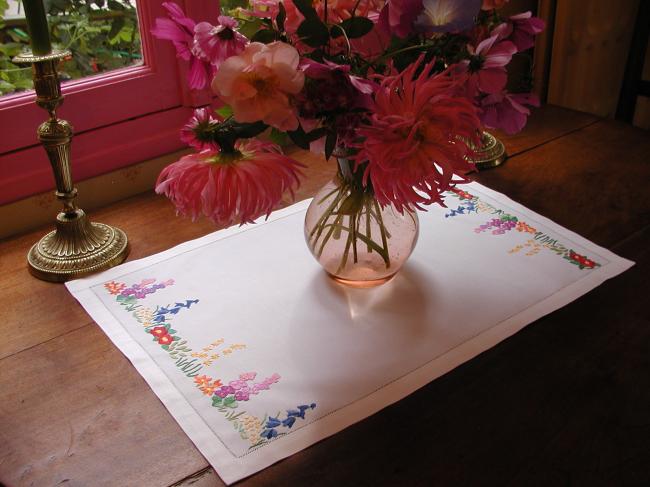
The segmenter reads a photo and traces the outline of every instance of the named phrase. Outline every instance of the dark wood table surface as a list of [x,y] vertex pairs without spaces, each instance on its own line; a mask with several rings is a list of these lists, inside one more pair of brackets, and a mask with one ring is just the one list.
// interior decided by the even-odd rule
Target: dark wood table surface
[[[637,264],[633,268],[563,308],[535,322],[503,342],[386,409],[240,482],[244,486],[556,486],[650,486],[650,133],[623,124],[547,105],[534,114],[525,130],[515,137],[502,137],[511,156],[506,165],[474,175],[475,179]],[[25,254],[46,228],[0,243],[0,483],[10,486],[211,486],[224,485],[125,357],[121,354],[63,286],[39,281],[27,274]],[[177,219],[169,202],[148,192],[94,212],[92,219],[123,227],[132,242],[131,261],[215,230],[210,223]],[[311,166],[298,198],[310,197],[333,173],[333,166],[314,156],[299,154]]]

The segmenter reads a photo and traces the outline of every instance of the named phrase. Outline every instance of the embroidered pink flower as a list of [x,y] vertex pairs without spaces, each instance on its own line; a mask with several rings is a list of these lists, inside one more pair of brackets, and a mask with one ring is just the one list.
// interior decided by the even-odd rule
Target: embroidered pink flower
[[257,374],[256,372],[246,372],[248,373],[243,373],[239,375],[240,380],[246,381],[253,380],[254,380]]
[[423,4],[423,0],[388,0],[380,13],[378,25],[380,30],[389,34],[393,34],[401,38],[406,38],[414,32],[414,22],[422,13],[424,8]]
[[439,33],[454,32],[459,32],[468,29],[474,24],[474,20],[481,7],[481,0],[422,0],[423,10],[414,23],[417,30],[429,33],[435,32]]
[[156,184],[156,192],[167,196],[176,206],[178,213],[197,219],[202,213],[218,225],[229,225],[236,222],[247,223],[264,214],[268,216],[279,203],[284,192],[289,191],[293,196],[293,190],[298,184],[301,164],[282,154],[281,149],[272,143],[250,139],[236,143],[236,153],[222,153],[214,151],[207,151],[182,157],[179,161],[168,166],[162,171]]
[[511,61],[512,57],[517,51],[516,45],[509,41],[499,41],[499,36],[495,34],[479,43],[476,49],[469,44],[468,48],[471,58],[460,62],[456,68],[458,72],[465,71],[468,76],[467,81],[467,92],[470,97],[476,96],[479,92],[491,94],[501,92],[507,83],[507,72],[505,66]]
[[214,26],[207,22],[200,22],[194,28],[194,37],[192,51],[196,56],[218,68],[223,61],[232,56],[241,53],[245,48],[248,43],[248,39],[237,30],[238,22],[231,17],[222,15],[218,17],[218,24]]
[[502,92],[489,95],[481,100],[481,121],[487,128],[496,129],[500,129],[511,135],[520,132],[525,125],[531,111],[525,105],[539,107],[540,103],[538,97],[532,93],[511,94],[511,93]]
[[249,393],[246,391],[240,390],[235,393],[235,399],[238,401],[248,401],[249,399]]
[[219,150],[219,146],[210,136],[210,132],[211,128],[215,127],[219,124],[220,120],[212,116],[211,110],[207,108],[199,108],[194,110],[193,115],[186,125],[181,130],[181,140],[190,146],[200,150]]
[[170,2],[164,2],[163,6],[168,12],[169,19],[161,18],[156,19],[155,26],[151,31],[154,36],[158,38],[172,41],[177,51],[177,57],[189,62],[188,84],[191,89],[203,89],[207,87],[213,74],[213,70],[209,62],[204,61],[192,53],[192,49],[194,42],[194,34],[195,22],[191,19],[185,16],[184,12],[176,3]]
[[455,173],[466,173],[474,167],[463,158],[468,152],[468,147],[459,138],[475,140],[480,125],[475,106],[466,98],[453,95],[455,85],[446,72],[435,76],[431,76],[435,61],[426,65],[418,78],[413,77],[422,62],[422,57],[419,62],[415,62],[400,74],[386,77],[382,80],[382,89],[377,91],[369,122],[361,126],[358,133],[366,139],[359,147],[359,152],[355,157],[357,165],[366,164],[363,179],[366,185],[370,179],[377,200],[383,206],[393,203],[398,211],[410,210],[442,201],[441,193],[450,187]]
[[283,42],[274,42],[267,45],[253,41],[240,55],[229,57],[221,66],[212,83],[212,88],[233,110],[235,119],[240,122],[255,122],[260,120],[280,130],[294,130],[298,128],[298,121],[296,109],[293,105],[293,97],[300,92],[304,83],[304,73],[298,69],[299,55],[295,48]]
[[245,386],[245,382],[240,380],[233,380],[235,381],[230,381],[228,385],[237,391],[241,389]]

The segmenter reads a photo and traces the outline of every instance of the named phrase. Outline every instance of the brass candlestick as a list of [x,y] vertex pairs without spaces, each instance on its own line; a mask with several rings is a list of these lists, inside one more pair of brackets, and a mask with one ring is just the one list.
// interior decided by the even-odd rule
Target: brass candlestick
[[57,190],[54,195],[62,201],[63,209],[58,215],[55,223],[56,229],[46,235],[30,249],[27,257],[30,272],[38,278],[49,281],[62,282],[115,266],[124,261],[128,254],[128,241],[124,231],[102,223],[91,223],[84,211],[75,205],[77,190],[73,185],[70,163],[70,145],[73,134],[71,124],[56,117],[56,109],[63,101],[57,67],[62,59],[71,55],[70,51],[55,51],[46,55],[33,55],[30,51],[13,58],[15,63],[32,64],[34,85],[36,93],[36,104],[49,112],[49,119],[38,127],[37,134],[46,151],[52,166]]
[[481,134],[481,145],[477,147],[474,144],[470,143],[471,148],[475,151],[473,156],[469,157],[468,159],[475,164],[477,169],[485,169],[495,167],[503,163],[507,158],[507,156],[504,144],[498,139],[490,133],[483,131]]

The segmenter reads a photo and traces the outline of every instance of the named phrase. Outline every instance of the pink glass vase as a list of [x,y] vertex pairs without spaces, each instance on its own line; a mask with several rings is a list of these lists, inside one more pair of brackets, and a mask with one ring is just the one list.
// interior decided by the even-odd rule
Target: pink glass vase
[[416,213],[407,211],[401,214],[392,206],[380,207],[371,190],[362,186],[359,176],[352,175],[348,161],[339,158],[339,170],[336,176],[317,193],[307,210],[304,229],[307,245],[318,262],[333,279],[344,284],[355,287],[373,287],[387,282],[399,271],[414,249],[419,234],[419,221]]

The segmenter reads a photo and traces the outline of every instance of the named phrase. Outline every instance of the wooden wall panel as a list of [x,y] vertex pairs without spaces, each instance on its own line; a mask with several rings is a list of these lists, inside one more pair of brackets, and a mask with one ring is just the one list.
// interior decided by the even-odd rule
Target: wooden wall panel
[[607,117],[615,113],[639,0],[619,0],[614,4],[609,0],[557,0],[553,43],[548,92],[548,102],[554,104]]

